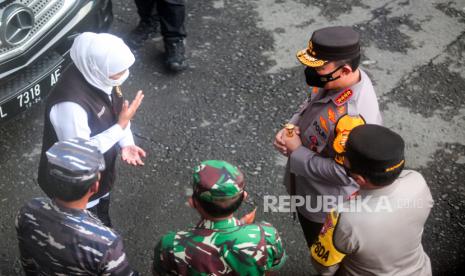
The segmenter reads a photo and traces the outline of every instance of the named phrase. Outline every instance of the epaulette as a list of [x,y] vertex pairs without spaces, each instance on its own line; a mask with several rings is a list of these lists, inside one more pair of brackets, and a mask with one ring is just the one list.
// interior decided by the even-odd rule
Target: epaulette
[[354,94],[352,90],[349,88],[343,91],[335,97],[334,96],[333,101],[336,105],[336,106],[340,106],[347,102],[353,95]]

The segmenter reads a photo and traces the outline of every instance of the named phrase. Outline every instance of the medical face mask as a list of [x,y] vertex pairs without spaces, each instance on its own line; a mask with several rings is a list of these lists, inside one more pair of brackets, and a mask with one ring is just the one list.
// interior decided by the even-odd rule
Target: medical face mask
[[341,65],[330,73],[323,75],[319,75],[315,69],[315,68],[310,67],[306,67],[304,71],[306,82],[309,86],[323,88],[328,82],[336,80],[340,78],[340,76],[333,78],[332,76],[337,70],[341,69],[344,65]]
[[118,79],[115,80],[110,78],[107,79],[106,82],[107,85],[110,86],[114,87],[115,86],[119,86],[123,84],[127,79],[129,76],[129,69],[127,69],[123,75]]

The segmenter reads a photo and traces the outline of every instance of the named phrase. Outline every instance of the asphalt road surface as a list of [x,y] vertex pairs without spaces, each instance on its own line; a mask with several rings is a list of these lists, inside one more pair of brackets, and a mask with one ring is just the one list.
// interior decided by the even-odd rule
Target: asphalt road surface
[[[202,159],[224,159],[240,166],[246,174],[247,188],[251,196],[239,213],[258,207],[257,219],[271,222],[280,230],[289,258],[280,275],[307,275],[312,271],[309,255],[299,225],[286,213],[263,213],[263,196],[287,194],[281,184],[284,161],[271,146],[274,134],[304,98],[306,93],[302,66],[296,61],[295,52],[305,47],[312,30],[329,25],[354,25],[362,33],[363,47],[362,65],[372,78],[382,108],[385,124],[401,134],[407,142],[407,167],[420,171],[425,177],[435,198],[435,205],[425,228],[423,244],[430,257],[435,275],[451,275],[464,268],[465,256],[465,34],[465,2],[461,0],[393,0],[389,1],[359,0],[206,0],[188,2],[188,36],[187,46],[190,69],[178,75],[169,74],[162,65],[163,42],[159,39],[149,40],[137,54],[137,60],[124,87],[126,96],[133,97],[138,89],[144,90],[146,96],[133,125],[137,143],[149,152],[145,166],[137,168],[119,164],[118,181],[113,193],[111,213],[116,230],[122,234],[131,264],[145,275],[149,274],[153,247],[160,236],[170,230],[181,229],[196,222],[199,217],[185,203],[190,192],[191,168]],[[26,200],[42,194],[35,182],[43,124],[43,106],[39,106],[0,127],[0,275],[21,275],[13,219],[18,209]],[[114,4],[115,19],[112,32],[124,36],[137,24],[137,14],[132,1],[116,0]],[[392,245],[396,247],[396,237],[392,236]]]

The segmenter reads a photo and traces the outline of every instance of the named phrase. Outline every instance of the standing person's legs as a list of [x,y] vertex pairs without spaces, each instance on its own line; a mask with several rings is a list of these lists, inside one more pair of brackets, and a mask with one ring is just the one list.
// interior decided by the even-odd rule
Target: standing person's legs
[[126,44],[133,49],[136,49],[142,46],[143,42],[149,38],[154,36],[158,33],[160,24],[158,16],[155,10],[156,0],[135,0],[135,2],[140,19],[138,25],[131,31],[126,40]]
[[164,39],[165,47],[165,62],[169,69],[176,71],[180,71],[186,69],[187,65],[185,61],[185,57],[184,38],[186,37],[185,22],[186,13],[184,0],[157,0],[156,6],[160,20],[161,28],[161,32]]
[[161,32],[164,39],[170,39],[174,38],[178,39],[182,39],[186,36],[185,25],[185,13],[186,15],[185,6],[185,0],[156,0],[156,6],[161,25]]
[[153,0],[135,0],[136,8],[137,6],[137,11],[140,17],[140,20],[142,21],[146,20],[144,21],[150,20],[153,14],[155,2],[157,1]]
[[319,223],[311,221],[307,219],[301,214],[297,211],[299,221],[303,231],[308,247],[312,247],[311,246],[317,239],[323,225],[323,223]]

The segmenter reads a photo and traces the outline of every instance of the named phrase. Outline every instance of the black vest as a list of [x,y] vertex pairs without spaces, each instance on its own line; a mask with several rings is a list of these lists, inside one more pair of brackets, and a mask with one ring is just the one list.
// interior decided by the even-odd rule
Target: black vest
[[[91,137],[96,135],[108,129],[116,123],[123,103],[123,98],[112,94],[113,104],[110,100],[107,94],[89,84],[78,70],[75,65],[71,65],[63,74],[58,82],[46,100],[46,109],[45,114],[43,139],[41,156],[39,165],[38,182],[43,191],[50,196],[49,190],[47,186],[47,158],[45,153],[58,139],[55,131],[49,117],[51,108],[56,104],[62,102],[73,102],[79,105],[86,111],[88,118],[88,124],[91,131]],[[115,180],[115,166],[118,153],[118,146],[116,144],[104,154],[106,168],[101,174],[100,184],[99,192],[92,197],[91,200],[98,198],[110,191]]]

